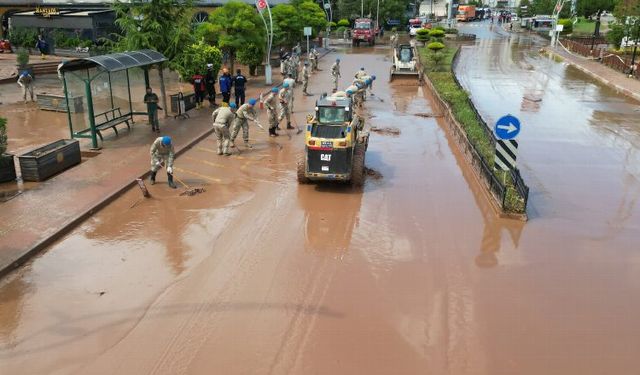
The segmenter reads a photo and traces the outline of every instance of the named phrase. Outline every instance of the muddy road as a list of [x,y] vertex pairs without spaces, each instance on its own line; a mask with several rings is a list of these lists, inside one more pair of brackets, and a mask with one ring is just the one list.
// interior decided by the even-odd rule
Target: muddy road
[[[567,217],[566,209],[549,213],[537,207],[533,220],[527,224],[497,219],[438,119],[414,115],[431,113],[430,98],[417,86],[388,85],[388,50],[380,47],[341,50],[324,58],[309,90],[316,94],[330,90],[329,65],[336,56],[343,60],[341,88],[361,65],[380,78],[373,84],[376,95],[366,103],[369,125],[385,130],[372,133],[366,164],[374,171],[361,191],[338,185],[298,185],[295,179],[295,159],[302,149],[303,135],[280,136],[275,141],[251,128],[256,148],[228,158],[215,156],[213,138],[207,139],[177,159],[175,172],[189,184],[206,186],[206,193],[182,198],[162,184],[150,187],[154,199],[140,201],[139,191],[131,190],[0,284],[0,368],[9,373],[48,374],[206,374],[214,372],[229,374],[516,374],[625,373],[638,367],[640,325],[635,318],[640,310],[637,256],[631,251],[638,238],[637,207],[626,209],[628,219],[615,222],[616,231],[598,237],[612,222]],[[533,180],[533,205],[552,206],[558,198],[547,194],[541,181]],[[315,98],[297,95],[294,108],[297,125],[313,108]],[[614,214],[618,208],[585,202],[597,212]],[[623,189],[617,186],[606,194],[617,195]]]

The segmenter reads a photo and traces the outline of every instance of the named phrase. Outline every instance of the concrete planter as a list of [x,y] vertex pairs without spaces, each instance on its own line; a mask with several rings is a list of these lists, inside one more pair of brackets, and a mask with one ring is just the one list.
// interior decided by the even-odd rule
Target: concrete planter
[[[38,108],[42,110],[47,110],[61,112],[67,112],[67,104],[64,95],[45,94],[39,93],[37,95],[36,93],[37,99]],[[79,113],[83,112],[83,96],[70,96],[69,98],[70,104],[69,108],[71,113]]]
[[15,181],[16,179],[16,173],[14,161],[14,155],[10,154],[2,154],[0,157],[0,183],[4,182]]
[[35,149],[19,156],[19,160],[23,181],[42,181],[75,165],[81,163],[81,154],[78,140],[67,139],[63,139]]

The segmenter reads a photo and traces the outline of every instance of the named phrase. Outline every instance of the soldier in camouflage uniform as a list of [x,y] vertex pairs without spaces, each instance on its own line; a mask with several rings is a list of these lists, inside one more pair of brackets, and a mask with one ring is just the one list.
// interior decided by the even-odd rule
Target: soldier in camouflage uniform
[[150,149],[151,161],[151,168],[150,181],[153,186],[155,184],[157,171],[164,165],[166,167],[168,180],[168,185],[175,190],[176,186],[173,180],[173,165],[175,154],[174,148],[170,136],[164,136],[162,137],[158,137],[153,143]]
[[239,132],[241,127],[243,131],[243,136],[244,144],[246,148],[252,148],[249,142],[249,125],[248,120],[254,121],[258,127],[262,128],[257,119],[254,107],[258,100],[252,98],[247,103],[240,106],[236,113],[236,117],[233,123],[233,127],[231,135],[231,148],[235,147],[235,140]]
[[278,89],[277,87],[274,87],[264,100],[263,103],[267,110],[267,114],[269,123],[269,135],[273,137],[278,136],[276,131],[278,127],[279,123],[277,116],[276,108]]
[[302,73],[303,93],[306,95],[311,95],[307,92],[309,77],[310,79],[310,74],[309,63],[305,61]]
[[280,111],[279,121],[286,117],[287,121],[287,129],[295,129],[291,124],[291,110],[290,105],[291,95],[289,85],[286,81],[282,86],[282,88],[278,94],[279,107]]
[[217,141],[217,154],[229,156],[230,155],[229,150],[230,134],[229,129],[236,116],[235,113],[237,106],[233,101],[228,107],[224,106],[217,109],[212,113],[213,126]]
[[334,90],[337,90],[338,86],[338,80],[341,75],[340,70],[340,59],[336,59],[335,63],[332,65],[331,70],[331,74],[333,78]]

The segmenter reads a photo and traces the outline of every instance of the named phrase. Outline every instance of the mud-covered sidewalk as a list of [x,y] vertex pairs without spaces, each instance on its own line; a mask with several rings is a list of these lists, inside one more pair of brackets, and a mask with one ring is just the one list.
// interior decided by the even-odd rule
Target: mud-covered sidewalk
[[545,46],[545,50],[562,58],[569,64],[597,79],[603,83],[636,100],[640,101],[640,80],[629,78],[626,75],[616,71],[602,64],[595,60],[587,58],[570,53],[560,46],[553,48]]
[[[0,276],[4,275],[53,242],[61,235],[93,214],[136,183],[135,179],[147,175],[149,168],[149,147],[158,134],[151,132],[146,121],[137,121],[129,132],[121,130],[119,138],[113,135],[106,136],[100,152],[97,156],[84,153],[80,164],[40,184],[29,185],[27,189],[16,184],[15,191],[18,195],[0,205]],[[173,138],[176,152],[178,155],[212,133],[210,121],[211,110],[205,102],[205,109],[199,111],[193,110],[189,112],[190,119],[161,119],[161,135],[168,135]],[[255,77],[250,82],[247,89],[247,98],[257,97],[268,89],[264,84],[264,77]],[[256,142],[265,142],[268,137],[265,133],[258,133]],[[280,84],[281,78],[278,71],[274,69],[274,84]],[[159,183],[165,183],[166,178],[161,172],[158,179]],[[322,50],[321,58],[330,51]],[[5,193],[11,187],[3,186]],[[258,115],[264,116],[262,109]]]

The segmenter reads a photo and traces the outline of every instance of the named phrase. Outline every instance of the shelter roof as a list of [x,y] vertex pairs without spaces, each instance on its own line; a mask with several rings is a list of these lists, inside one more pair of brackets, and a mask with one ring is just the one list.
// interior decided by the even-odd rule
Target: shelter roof
[[69,71],[73,71],[92,68],[99,66],[109,72],[114,72],[137,67],[141,67],[155,64],[163,62],[168,59],[159,52],[148,49],[143,50],[133,51],[103,55],[70,60],[63,63],[60,69],[61,72]]

